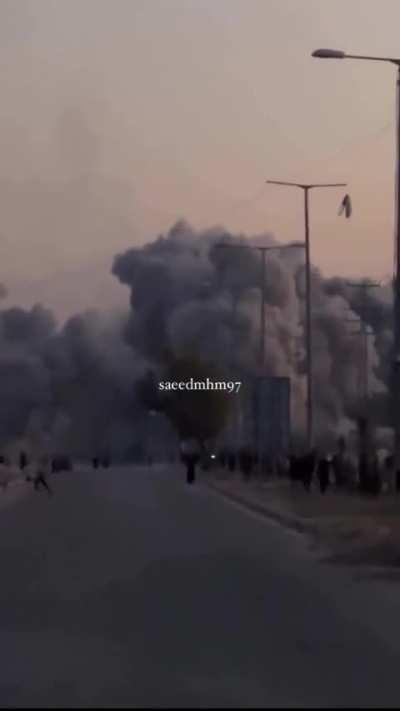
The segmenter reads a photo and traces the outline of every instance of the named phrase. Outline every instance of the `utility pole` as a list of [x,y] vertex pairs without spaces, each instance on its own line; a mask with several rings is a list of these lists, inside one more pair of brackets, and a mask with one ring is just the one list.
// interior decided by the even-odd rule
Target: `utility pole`
[[[362,294],[360,309],[360,316],[359,318],[360,330],[355,333],[361,335],[362,341],[362,361],[360,371],[360,376],[359,383],[361,400],[366,417],[368,417],[369,387],[369,338],[374,334],[369,332],[366,318],[367,294],[368,289],[377,288],[381,287],[379,283],[373,283],[369,281],[363,281],[361,282],[347,282],[347,286],[360,289]],[[355,318],[347,321],[350,322],[356,322]]]
[[[360,409],[358,417],[359,445],[359,467],[360,485],[364,490],[368,490],[368,483],[371,472],[372,462],[371,452],[372,444],[372,439],[369,418],[369,338],[373,333],[369,332],[366,317],[366,300],[368,288],[378,288],[380,284],[364,281],[357,283],[347,282],[347,286],[360,289],[362,294],[359,319],[360,329],[353,335],[361,335],[362,341],[362,355],[359,381]],[[348,319],[348,322],[354,322],[358,319]]]
[[364,411],[367,412],[369,392],[369,380],[368,376],[369,372],[368,345],[368,337],[374,335],[366,329],[365,323],[361,317],[357,318],[349,318],[345,319],[345,322],[351,324],[357,324],[359,329],[350,333],[353,336],[361,336],[362,342],[362,352],[361,365],[359,371],[357,394],[359,401],[362,405]]
[[220,242],[215,245],[217,248],[240,249],[248,249],[258,251],[261,256],[261,266],[260,289],[261,293],[260,306],[260,318],[259,341],[258,359],[260,372],[261,377],[264,374],[266,347],[265,317],[266,313],[265,290],[266,274],[266,253],[270,251],[282,251],[287,249],[300,248],[304,247],[306,243],[300,242],[295,242],[281,245],[261,246],[257,246],[245,244],[237,244]]
[[265,364],[266,335],[265,328],[265,313],[266,309],[265,296],[266,267],[266,254],[267,248],[258,248],[261,255],[261,286],[260,331],[260,373],[262,376]]
[[395,186],[395,224],[394,257],[394,278],[393,282],[394,292],[394,322],[393,326],[394,332],[394,353],[393,364],[394,386],[394,456],[395,484],[396,488],[399,477],[400,469],[400,61],[396,62],[397,68],[396,95],[396,163]]
[[311,307],[311,267],[310,244],[309,211],[309,190],[317,188],[332,188],[343,187],[347,185],[346,183],[333,183],[305,184],[271,180],[267,180],[266,183],[282,186],[295,187],[303,190],[304,194],[304,215],[305,237],[305,265],[306,287],[306,327],[305,331],[307,367],[307,400],[306,404],[307,416],[307,446],[309,450],[312,449],[314,443],[313,420],[313,363],[312,332]]
[[361,317],[354,319],[346,319],[347,324],[353,323],[359,325],[359,330],[354,331],[349,335],[356,336],[361,336],[362,349],[361,362],[359,371],[358,386],[358,396],[364,412],[367,413],[369,398],[369,338],[373,336],[373,332],[369,331],[365,322]]
[[[260,319],[259,342],[258,356],[259,370],[259,379],[264,376],[266,349],[266,310],[265,293],[266,271],[266,254],[270,251],[282,251],[295,248],[304,248],[306,243],[300,242],[295,242],[281,245],[259,246],[252,245],[227,243],[222,242],[214,245],[219,248],[238,249],[248,249],[258,251],[261,256],[261,265],[260,288],[261,292],[260,299]],[[258,394],[255,390],[257,402],[255,425],[255,438],[257,445],[259,461],[259,470],[261,475],[262,467],[262,443],[260,413],[261,409],[259,405]]]
[[394,466],[396,481],[400,473],[400,57],[360,55],[350,54],[344,51],[335,49],[318,49],[313,52],[312,56],[323,59],[349,59],[365,61],[371,61],[391,64],[396,67],[396,145],[395,174],[395,193],[394,270],[393,288],[394,292],[393,309],[393,325],[394,335],[393,362],[393,408],[394,442]]

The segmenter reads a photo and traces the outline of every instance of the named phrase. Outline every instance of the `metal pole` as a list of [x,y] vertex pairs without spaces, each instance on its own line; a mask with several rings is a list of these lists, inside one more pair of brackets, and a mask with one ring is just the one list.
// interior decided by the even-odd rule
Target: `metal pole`
[[369,381],[369,373],[368,371],[369,367],[368,350],[369,346],[368,341],[368,329],[366,321],[367,305],[367,288],[363,288],[363,308],[362,319],[363,345],[363,364],[364,368],[363,373],[363,401],[366,419],[368,417]]
[[347,183],[315,183],[311,184],[295,183],[284,181],[267,180],[266,183],[285,186],[289,186],[299,188],[304,190],[305,234],[305,260],[306,302],[306,320],[305,337],[306,343],[307,377],[306,414],[307,423],[306,427],[307,431],[307,445],[310,450],[313,446],[314,441],[313,420],[313,370],[312,347],[312,330],[311,307],[311,266],[310,251],[309,218],[309,189],[322,188],[344,187]]
[[365,368],[365,406],[366,412],[368,411],[369,399],[369,346],[368,331],[366,326],[364,326],[364,346]]
[[397,154],[396,158],[396,182],[395,205],[395,263],[394,286],[394,376],[394,409],[393,413],[394,419],[394,469],[396,478],[397,473],[400,469],[400,420],[399,416],[400,410],[400,64],[398,67],[396,93],[396,108],[397,112],[396,133],[396,150]]
[[304,186],[305,230],[305,264],[306,270],[305,274],[306,290],[306,346],[307,368],[307,445],[310,450],[313,445],[313,373],[312,350],[312,336],[311,313],[311,271],[310,248],[309,221],[309,188]]
[[362,360],[360,374],[360,402],[366,418],[368,417],[367,409],[366,404],[367,406],[367,334],[365,318],[366,312],[366,288],[362,288],[361,314],[360,333],[361,331]]
[[371,334],[368,332],[368,328],[366,316],[367,312],[367,293],[368,289],[380,287],[380,284],[366,281],[360,282],[347,282],[347,286],[360,289],[360,330],[362,350],[361,359],[361,364],[359,380],[359,389],[360,403],[366,417],[368,417],[369,393],[369,338]]
[[368,418],[368,337],[366,325],[362,317],[361,326],[362,348],[362,360],[361,377],[360,400],[362,405],[362,409],[366,418]]
[[[258,250],[261,254],[261,279],[260,287],[261,291],[260,310],[260,330],[259,339],[260,339],[258,356],[259,364],[259,370],[258,379],[264,377],[266,342],[265,315],[266,310],[265,295],[266,267],[266,252],[273,250],[280,250],[288,248],[296,248],[306,246],[302,243],[298,242],[286,245],[272,245],[263,247],[240,244],[226,244],[222,243],[215,246],[225,248],[247,249]],[[253,402],[255,407],[254,430],[254,445],[259,457],[259,471],[262,472],[261,455],[262,451],[261,436],[260,407],[260,399],[261,395],[259,387],[254,391],[255,395]],[[296,185],[296,187],[304,187],[302,186]],[[242,416],[240,421],[242,422]]]
[[350,54],[337,50],[320,49],[314,52],[312,56],[323,58],[345,58],[386,62],[397,65],[396,100],[396,154],[395,179],[396,183],[395,192],[394,264],[393,292],[393,329],[394,335],[392,382],[393,387],[392,408],[393,406],[392,418],[394,433],[394,472],[397,486],[398,472],[400,473],[400,59],[392,57],[378,57]]
[[265,290],[266,268],[266,250],[261,248],[260,247],[262,264],[261,275],[261,294],[260,317],[260,375],[264,375],[265,359],[265,313],[266,306],[265,301]]
[[261,256],[261,280],[260,287],[261,291],[260,310],[260,351],[259,355],[260,363],[260,386],[257,390],[256,398],[257,404],[257,443],[258,471],[261,478],[262,474],[262,460],[263,456],[262,445],[261,412],[261,394],[260,387],[262,387],[262,379],[264,375],[265,363],[265,352],[266,348],[265,339],[265,314],[266,310],[265,297],[266,261],[266,250],[261,247],[259,249]]

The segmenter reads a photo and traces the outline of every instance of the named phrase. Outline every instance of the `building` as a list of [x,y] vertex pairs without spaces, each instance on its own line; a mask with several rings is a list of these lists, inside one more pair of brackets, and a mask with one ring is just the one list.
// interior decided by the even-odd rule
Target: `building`
[[284,456],[288,454],[290,447],[291,430],[290,403],[290,379],[286,377],[276,377],[272,376],[260,377],[252,377],[242,378],[242,386],[238,394],[233,394],[234,400],[230,420],[219,441],[230,449],[250,448],[262,457],[274,457],[278,455]]

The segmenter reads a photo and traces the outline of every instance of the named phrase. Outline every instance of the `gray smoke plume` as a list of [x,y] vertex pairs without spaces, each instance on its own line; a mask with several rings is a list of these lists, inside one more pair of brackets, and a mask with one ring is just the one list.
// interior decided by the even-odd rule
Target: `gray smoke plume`
[[[37,304],[30,310],[8,307],[0,311],[0,447],[14,443],[50,441],[53,449],[72,451],[75,455],[87,457],[106,449],[114,456],[129,456],[152,431],[166,437],[171,435],[161,417],[151,419],[137,395],[137,386],[148,371],[160,374],[170,354],[180,356],[192,352],[226,372],[226,378],[247,381],[257,370],[259,342],[260,296],[263,287],[266,303],[266,371],[270,374],[291,377],[295,435],[304,432],[305,396],[304,309],[304,256],[302,249],[268,252],[265,284],[261,285],[261,257],[256,250],[216,247],[220,244],[277,246],[270,234],[247,239],[218,228],[198,232],[181,220],[166,234],[140,248],[131,249],[115,257],[111,272],[130,289],[130,309],[119,315],[88,311],[72,317],[59,328],[51,312]],[[390,292],[384,287],[366,292],[349,287],[343,279],[327,279],[315,268],[312,275],[315,395],[317,435],[322,442],[350,425],[356,416],[360,393],[359,382],[362,347],[361,336],[352,333],[348,320],[363,317],[373,334],[369,337],[370,384],[375,422],[384,429],[390,424],[387,391],[392,343]]]
[[[161,366],[166,353],[182,354],[189,349],[224,367],[228,374],[233,371],[244,376],[255,373],[259,335],[259,314],[261,266],[258,252],[237,246],[277,245],[269,234],[248,239],[219,228],[198,232],[181,220],[168,233],[142,248],[129,250],[114,259],[113,272],[130,290],[131,313],[125,334],[128,343],[156,366]],[[315,398],[317,434],[321,437],[349,423],[356,413],[360,398],[360,364],[362,360],[362,341],[360,335],[353,335],[348,320],[363,318],[373,334],[369,339],[370,381],[371,394],[381,403],[378,424],[386,425],[388,365],[391,346],[390,318],[391,306],[384,288],[369,291],[363,301],[362,291],[348,287],[343,279],[325,279],[315,268],[312,275]],[[305,395],[304,312],[304,257],[302,249],[268,253],[265,285],[267,350],[266,370],[269,374],[290,376],[292,382],[293,414],[296,428],[304,430]],[[232,249],[216,247],[221,243],[235,245]]]
[[[214,248],[220,242],[241,245],[277,245],[270,234],[246,238],[219,227],[199,232],[182,220],[166,233],[140,249],[132,249],[114,258],[113,274],[129,288],[131,307],[121,316],[110,318],[101,313],[79,313],[59,328],[51,312],[39,305],[31,309],[5,308],[6,289],[0,284],[0,446],[30,438],[37,440],[50,438],[56,448],[68,448],[85,457],[103,447],[116,452],[127,451],[146,435],[146,419],[134,387],[148,369],[161,370],[167,354],[181,354],[190,349],[243,379],[254,374],[258,357],[260,289],[266,296],[266,370],[271,374],[291,377],[294,422],[298,432],[304,432],[305,390],[304,318],[304,255],[301,250],[268,253],[265,285],[260,283],[260,256],[255,250]],[[5,79],[2,83],[0,198],[2,249],[9,250],[8,265],[22,281],[31,279],[31,269],[37,270],[36,278],[43,277],[43,268],[58,271],[91,258],[94,243],[101,254],[130,244],[134,221],[135,199],[132,158],[123,137],[128,114],[131,125],[131,99],[127,93],[130,62],[126,61],[136,9],[121,19],[96,0],[79,3],[40,3],[29,0],[2,0],[0,7],[0,46]],[[312,278],[313,302],[316,423],[320,437],[353,419],[357,411],[362,346],[360,337],[352,334],[346,318],[364,318],[371,330],[370,347],[372,410],[380,424],[388,426],[388,396],[392,343],[391,300],[386,288],[371,290],[363,301],[362,292],[348,287],[342,278],[326,279],[315,269]],[[115,37],[122,38],[121,51],[109,52]],[[139,141],[134,120],[132,137]]]
[[88,312],[71,318],[62,329],[57,330],[52,314],[38,305],[29,311],[17,308],[0,311],[0,386],[1,392],[0,443],[3,448],[17,442],[33,451],[45,445],[45,440],[50,441],[53,450],[72,450],[74,454],[87,457],[101,450],[123,454],[134,441],[134,423],[136,416],[134,384],[144,371],[144,364],[139,354],[135,354],[122,338],[124,318]]

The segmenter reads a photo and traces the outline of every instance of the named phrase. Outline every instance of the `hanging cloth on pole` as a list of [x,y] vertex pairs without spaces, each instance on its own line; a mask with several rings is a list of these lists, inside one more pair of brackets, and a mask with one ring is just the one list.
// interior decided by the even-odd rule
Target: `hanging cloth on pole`
[[343,199],[339,208],[338,215],[340,216],[344,213],[346,218],[350,218],[350,217],[352,213],[352,206],[350,196],[349,194],[346,194]]

